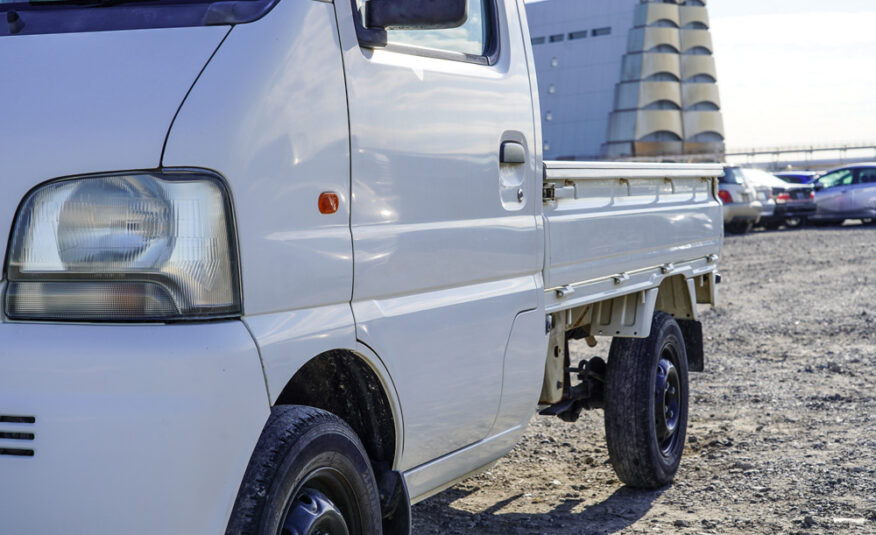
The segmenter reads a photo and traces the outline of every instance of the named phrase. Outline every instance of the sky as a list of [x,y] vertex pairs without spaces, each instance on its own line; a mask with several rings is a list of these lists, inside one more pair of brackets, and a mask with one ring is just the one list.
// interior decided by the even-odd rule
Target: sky
[[876,144],[876,0],[710,0],[708,4],[728,148],[856,143]]
[[721,96],[727,146],[729,150],[780,146],[854,144],[859,143],[876,144],[876,0],[707,0]]

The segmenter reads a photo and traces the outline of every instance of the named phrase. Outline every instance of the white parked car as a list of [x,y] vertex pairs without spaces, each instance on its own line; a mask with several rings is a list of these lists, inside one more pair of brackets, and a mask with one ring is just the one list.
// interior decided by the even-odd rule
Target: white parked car
[[[656,487],[673,480],[684,448],[689,395],[688,372],[704,369],[698,305],[716,304],[717,263],[723,236],[716,166],[543,162],[535,76],[522,0],[436,2],[371,0],[365,13],[352,1],[124,2],[102,4],[0,4],[9,24],[0,38],[4,109],[0,145],[0,251],[5,251],[0,326],[0,532],[19,534],[408,533],[412,504],[487,466],[512,448],[536,410],[573,421],[583,409],[604,407],[609,455],[620,478],[631,486]],[[572,364],[565,342],[614,338],[607,358]]]
[[754,185],[747,182],[741,169],[734,167],[725,167],[723,175],[720,179],[719,186],[719,196],[723,204],[723,219],[726,230],[734,234],[744,234],[750,232],[754,226],[760,221],[764,212],[771,213],[769,206],[765,207],[762,200],[763,192],[756,189]]

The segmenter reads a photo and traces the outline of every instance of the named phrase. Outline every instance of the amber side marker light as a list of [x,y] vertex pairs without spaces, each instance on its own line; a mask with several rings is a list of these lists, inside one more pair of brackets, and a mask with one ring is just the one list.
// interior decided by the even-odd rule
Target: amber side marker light
[[332,214],[338,211],[339,205],[339,199],[337,194],[332,192],[323,192],[319,197],[318,204],[319,210],[321,214]]

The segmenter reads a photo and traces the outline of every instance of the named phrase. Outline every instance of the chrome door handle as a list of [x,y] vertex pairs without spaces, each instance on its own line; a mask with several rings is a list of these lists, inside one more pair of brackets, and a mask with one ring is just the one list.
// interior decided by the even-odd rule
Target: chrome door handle
[[500,147],[500,163],[517,165],[520,164],[524,164],[526,160],[525,150],[522,144],[512,141],[504,141]]

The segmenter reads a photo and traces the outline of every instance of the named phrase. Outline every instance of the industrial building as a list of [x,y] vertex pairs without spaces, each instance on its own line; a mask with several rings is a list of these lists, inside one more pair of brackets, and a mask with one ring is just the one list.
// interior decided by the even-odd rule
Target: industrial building
[[542,0],[528,2],[527,10],[538,79],[544,137],[544,156],[549,159],[578,159],[639,157],[722,153],[724,149],[724,132],[707,8],[704,0]]

